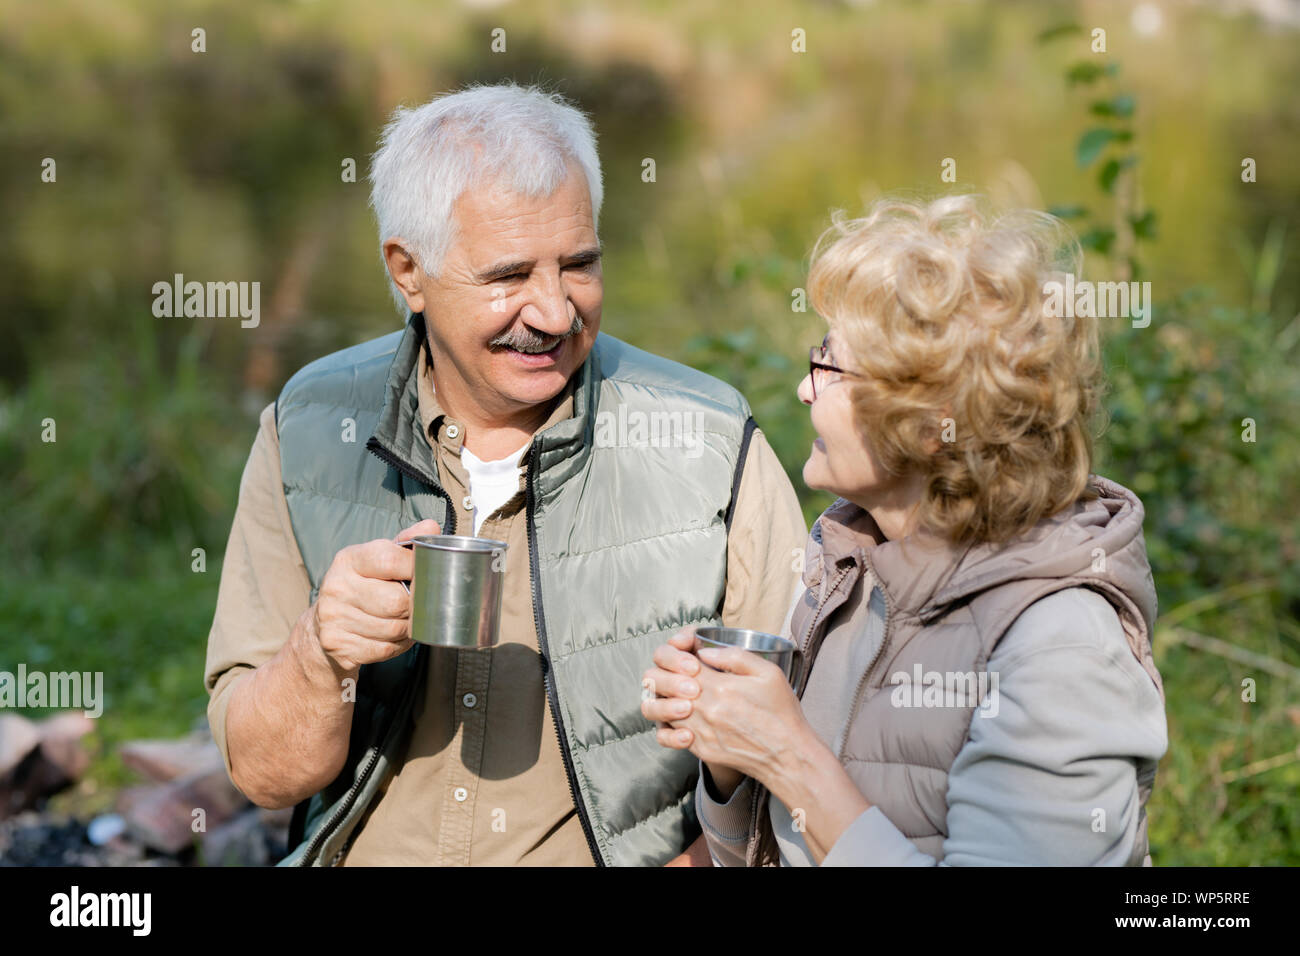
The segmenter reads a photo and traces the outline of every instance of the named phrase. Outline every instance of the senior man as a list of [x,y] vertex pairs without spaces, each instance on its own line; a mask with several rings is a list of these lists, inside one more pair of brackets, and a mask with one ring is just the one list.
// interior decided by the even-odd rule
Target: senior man
[[[717,380],[599,333],[603,290],[597,229],[603,186],[593,133],[584,115],[552,93],[511,85],[474,87],[393,115],[370,173],[382,255],[406,329],[317,360],[295,374],[265,412],[243,476],[208,647],[209,721],[234,784],[262,807],[295,807],[286,865],[685,865],[700,847],[692,799],[698,764],[689,753],[661,748],[640,709],[642,675],[656,647],[684,625],[714,622],[778,631],[794,593],[805,532],[793,489],[738,392]],[[414,557],[395,541],[439,531],[507,541],[500,643],[493,650],[440,650],[410,640],[408,580]]]

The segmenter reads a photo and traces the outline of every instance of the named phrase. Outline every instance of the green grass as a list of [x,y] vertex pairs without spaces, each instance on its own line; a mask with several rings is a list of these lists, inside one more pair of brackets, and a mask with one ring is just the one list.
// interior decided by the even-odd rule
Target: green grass
[[[1161,763],[1148,810],[1151,853],[1156,865],[1295,865],[1300,863],[1300,805],[1294,797],[1300,786],[1300,756],[1297,752],[1297,728],[1300,724],[1300,684],[1253,670],[1200,650],[1168,645],[1162,634],[1156,645],[1157,664],[1165,682],[1170,749]],[[1259,611],[1244,607],[1196,623],[1206,631],[1234,636],[1234,645],[1266,654],[1266,642],[1242,626]],[[1289,755],[1289,763],[1238,779],[1225,781],[1234,771],[1278,755]],[[1256,680],[1254,703],[1242,702],[1242,679]],[[1292,666],[1300,665],[1300,653],[1285,655]]]
[[[7,634],[0,657],[0,669],[13,671],[21,660],[29,670],[103,672],[103,712],[87,742],[92,758],[85,786],[54,799],[55,810],[88,814],[107,809],[116,789],[140,781],[117,757],[117,746],[138,738],[168,738],[185,735],[205,713],[208,696],[203,685],[205,650],[219,578],[219,564],[209,563],[207,573],[191,572],[189,555],[156,548],[141,554],[133,564],[89,571],[70,567],[54,568],[47,574],[5,576],[0,584],[0,616]],[[37,720],[53,711],[32,708],[23,714]]]

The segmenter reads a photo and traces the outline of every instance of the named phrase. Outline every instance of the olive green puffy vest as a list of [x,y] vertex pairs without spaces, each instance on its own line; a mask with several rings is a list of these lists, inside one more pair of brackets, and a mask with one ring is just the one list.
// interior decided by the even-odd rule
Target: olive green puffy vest
[[[528,456],[526,512],[532,595],[546,686],[576,807],[597,865],[660,865],[684,850],[699,832],[692,795],[698,765],[691,753],[659,747],[652,724],[640,714],[641,678],[656,648],[681,626],[719,621],[726,586],[727,538],[733,495],[753,424],[745,398],[717,379],[600,334],[577,376],[573,416],[535,435]],[[292,376],[276,406],[283,483],[294,533],[312,584],[312,601],[335,554],[344,546],[394,535],[420,519],[435,519],[447,533],[466,533],[439,482],[437,460],[420,423],[417,398],[418,354],[425,336],[423,315],[414,314],[404,330],[319,359]],[[360,668],[348,758],[336,781],[296,808],[285,865],[335,864],[390,768],[401,761],[410,735],[412,703],[428,667],[428,647],[418,646],[394,659]]]

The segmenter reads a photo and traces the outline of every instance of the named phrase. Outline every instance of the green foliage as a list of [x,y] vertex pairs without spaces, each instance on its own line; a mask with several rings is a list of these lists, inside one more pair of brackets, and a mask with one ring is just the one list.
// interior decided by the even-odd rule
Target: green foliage
[[805,409],[797,403],[796,388],[807,372],[806,360],[796,361],[787,355],[774,352],[760,344],[756,330],[752,326],[737,332],[698,335],[685,343],[683,361],[733,385],[746,396],[757,424],[782,462],[799,497],[806,521],[810,524],[833,500],[828,494],[807,488],[802,478],[802,467],[808,456],[815,433]]
[[1076,148],[1076,159],[1080,168],[1086,168],[1099,156],[1108,144],[1115,142],[1126,142],[1132,139],[1131,131],[1125,130],[1118,130],[1102,127],[1096,127],[1088,130],[1082,135]]
[[[225,391],[201,365],[199,357],[209,320],[196,320],[174,355],[162,356],[152,324],[161,321],[146,315],[133,318],[130,340],[118,343],[84,339],[87,350],[60,356],[39,367],[25,388],[0,399],[0,479],[10,500],[23,503],[10,511],[6,535],[0,541],[0,555],[8,569],[32,571],[73,562],[92,568],[127,566],[142,545],[168,542],[179,562],[189,565],[192,548],[200,547],[213,557],[223,551],[239,475],[256,424],[234,409]],[[53,419],[55,442],[41,441],[45,421]]]
[[[1211,304],[1204,293],[1192,291],[1167,304],[1156,304],[1149,328],[1134,328],[1122,319],[1106,338],[1109,425],[1100,446],[1101,467],[1149,501],[1146,522],[1149,552],[1165,605],[1181,603],[1204,591],[1215,591],[1237,580],[1276,579],[1279,609],[1288,601],[1300,601],[1300,574],[1284,555],[1295,555],[1300,543],[1289,497],[1294,491],[1295,462],[1300,461],[1300,435],[1291,412],[1300,405],[1300,378],[1293,353],[1277,347],[1281,329],[1269,317]],[[1247,420],[1254,421],[1253,440],[1243,440]]]
[[[1121,278],[1137,278],[1142,268],[1135,247],[1136,242],[1155,239],[1154,212],[1140,210],[1132,174],[1140,158],[1134,146],[1135,134],[1131,121],[1136,117],[1137,97],[1131,92],[1111,89],[1121,69],[1115,60],[1099,61],[1095,58],[1076,62],[1067,67],[1064,75],[1068,87],[1101,85],[1104,91],[1088,103],[1088,114],[1102,123],[1090,126],[1081,133],[1075,148],[1075,161],[1079,169],[1086,169],[1103,159],[1096,172],[1096,183],[1113,206],[1113,223],[1096,220],[1082,225],[1080,241],[1083,248],[1111,260]],[[1083,33],[1075,24],[1067,24],[1039,33],[1038,42],[1044,44]],[[1088,207],[1075,205],[1063,207],[1075,214],[1067,218],[1083,218],[1089,214]]]
[[1086,250],[1095,251],[1104,256],[1109,255],[1116,237],[1115,230],[1104,226],[1091,228],[1079,234],[1080,245]]
[[1107,194],[1113,194],[1116,181],[1122,171],[1136,163],[1136,157],[1129,155],[1122,157],[1111,157],[1103,164],[1098,174],[1098,183]]
[[1076,62],[1067,69],[1065,74],[1067,81],[1070,85],[1090,85],[1104,78],[1113,76],[1117,73],[1118,69],[1114,63],[1100,64],[1090,60]]
[[1036,40],[1040,43],[1045,43],[1049,41],[1067,36],[1077,35],[1082,33],[1082,29],[1080,25],[1072,22],[1068,22],[1042,30],[1036,36]]
[[1102,99],[1093,102],[1090,107],[1090,111],[1093,115],[1110,118],[1125,119],[1132,117],[1135,107],[1135,98],[1130,94],[1121,94],[1110,99]]

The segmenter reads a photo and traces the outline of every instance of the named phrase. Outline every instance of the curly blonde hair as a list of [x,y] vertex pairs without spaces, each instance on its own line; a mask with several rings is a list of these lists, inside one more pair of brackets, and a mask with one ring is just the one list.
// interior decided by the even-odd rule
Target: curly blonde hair
[[865,377],[849,379],[855,418],[887,472],[896,475],[920,472],[927,480],[917,516],[920,526],[955,543],[1004,542],[1079,499],[1092,499],[1092,428],[1101,393],[1098,322],[1094,316],[1056,317],[1045,306],[1044,283],[1080,273],[1082,252],[1070,228],[1054,216],[1026,209],[993,216],[978,195],[953,195],[926,202],[891,197],[875,202],[863,217],[849,220],[838,211],[814,248],[809,280],[809,299],[848,349],[853,368]]

